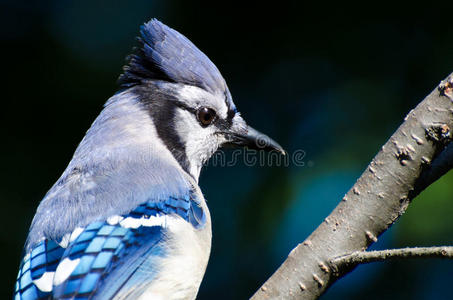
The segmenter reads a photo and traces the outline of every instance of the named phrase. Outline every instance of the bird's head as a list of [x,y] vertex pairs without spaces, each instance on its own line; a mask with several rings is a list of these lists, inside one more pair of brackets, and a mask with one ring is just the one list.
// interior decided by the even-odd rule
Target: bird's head
[[129,90],[136,95],[139,103],[148,111],[156,129],[158,136],[173,155],[185,171],[198,180],[199,173],[202,166],[219,147],[241,147],[246,146],[253,149],[272,150],[285,153],[281,146],[267,136],[248,126],[236,108],[224,79],[214,64],[191,42],[181,34],[158,21],[153,19],[141,27],[139,45],[129,57],[119,81],[122,88]]

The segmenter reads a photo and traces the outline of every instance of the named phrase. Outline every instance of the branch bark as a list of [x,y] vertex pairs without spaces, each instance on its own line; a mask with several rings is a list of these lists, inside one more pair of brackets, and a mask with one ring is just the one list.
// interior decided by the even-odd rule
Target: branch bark
[[255,300],[266,299],[317,299],[333,282],[354,268],[343,268],[339,274],[330,267],[331,260],[344,254],[365,250],[405,212],[412,199],[433,182],[439,178],[452,167],[453,146],[446,147],[452,139],[453,117],[453,72],[446,80],[441,82],[419,105],[409,113],[402,124],[381,149],[361,176],[332,212],[306,240],[291,251],[288,257],[278,269],[251,298]]
[[341,274],[343,269],[350,269],[360,264],[383,261],[391,259],[423,258],[446,258],[453,259],[453,246],[442,246],[440,247],[418,247],[412,248],[392,249],[376,251],[358,251],[335,258],[329,262],[329,266],[335,274]]

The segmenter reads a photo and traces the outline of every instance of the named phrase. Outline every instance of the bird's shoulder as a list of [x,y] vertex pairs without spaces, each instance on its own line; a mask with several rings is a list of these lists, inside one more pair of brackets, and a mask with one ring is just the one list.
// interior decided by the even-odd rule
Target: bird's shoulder
[[[25,255],[21,264],[16,284],[15,295],[16,299],[36,299],[45,298],[51,295],[55,297],[89,297],[99,290],[101,286],[110,286],[109,291],[116,293],[133,280],[135,286],[139,283],[144,285],[150,281],[158,269],[155,265],[159,257],[165,257],[167,248],[165,241],[171,227],[182,222],[195,230],[201,229],[205,225],[207,216],[197,193],[191,192],[183,196],[176,197],[170,196],[163,199],[150,199],[134,208],[130,212],[119,215],[111,215],[93,222],[85,226],[79,226],[64,235],[61,239],[57,240],[46,238],[33,245]],[[146,266],[146,278],[142,276],[142,266]],[[116,277],[113,281],[111,276]]]

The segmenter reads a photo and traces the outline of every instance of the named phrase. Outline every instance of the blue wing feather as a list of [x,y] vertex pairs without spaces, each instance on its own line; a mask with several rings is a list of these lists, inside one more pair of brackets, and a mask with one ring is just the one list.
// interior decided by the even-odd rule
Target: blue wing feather
[[54,272],[62,256],[65,249],[60,246],[54,241],[48,240],[44,240],[37,244],[30,253],[25,256],[19,268],[19,271],[16,283],[15,294],[15,299],[47,299],[51,293],[41,291],[32,281],[40,279],[45,272]]
[[[165,225],[128,227],[118,221],[113,223],[107,219],[103,221],[94,222],[85,227],[79,235],[64,249],[53,240],[45,240],[36,245],[25,257],[21,265],[16,286],[15,299],[45,299],[49,297],[79,299],[96,297],[102,299],[108,299],[118,294],[128,294],[132,293],[131,284],[136,292],[140,292],[140,286],[144,286],[152,280],[154,272],[158,272],[154,264],[155,258],[165,256],[165,249],[161,246],[165,239]],[[127,214],[120,216],[125,220],[144,220],[154,217],[163,217],[171,215],[178,215],[196,228],[203,226],[206,218],[197,200],[189,196],[178,198],[170,197],[164,201],[151,200],[139,206]],[[76,266],[65,280],[48,293],[41,291],[33,282],[47,272],[55,272],[59,263],[66,259],[73,260],[79,260]]]
[[[114,270],[108,273],[108,276],[104,279],[96,292],[97,299],[110,299],[114,296],[120,300],[127,296],[131,299],[137,298],[139,294],[134,297],[134,293],[140,293],[142,286],[152,281],[159,270],[156,265],[156,261],[160,258],[165,256],[166,252],[162,244],[164,237],[164,229],[158,226],[149,228],[154,231],[147,235],[145,233],[143,237],[146,241],[144,244],[131,250],[122,263],[118,263]],[[142,276],[146,273],[146,277]]]

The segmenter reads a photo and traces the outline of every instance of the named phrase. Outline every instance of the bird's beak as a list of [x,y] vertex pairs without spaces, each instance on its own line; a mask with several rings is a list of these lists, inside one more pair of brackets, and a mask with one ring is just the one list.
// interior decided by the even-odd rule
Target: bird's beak
[[242,147],[248,147],[249,149],[271,151],[276,151],[284,155],[286,154],[285,150],[275,141],[268,136],[262,133],[247,125],[246,124],[246,128],[239,131],[231,131],[225,134],[226,142],[221,146],[228,147],[235,147],[233,148]]

